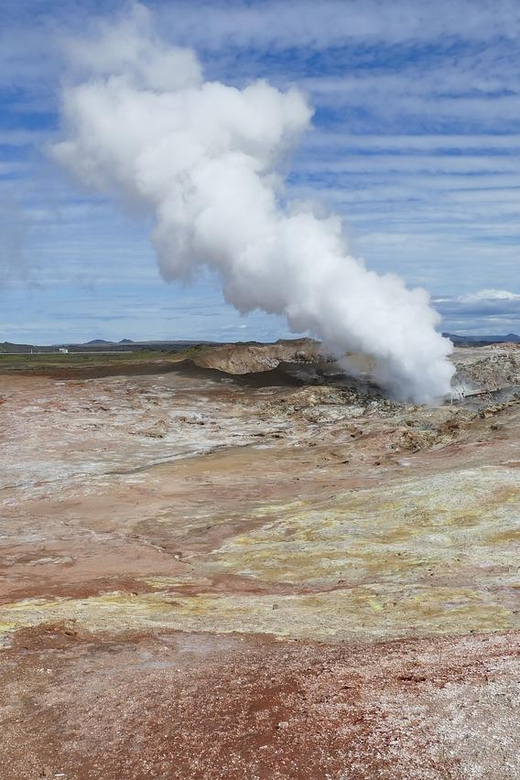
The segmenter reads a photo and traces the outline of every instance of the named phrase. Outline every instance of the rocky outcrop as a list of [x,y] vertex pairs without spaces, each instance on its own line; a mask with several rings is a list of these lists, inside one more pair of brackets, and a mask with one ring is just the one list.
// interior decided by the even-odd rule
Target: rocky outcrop
[[246,343],[242,344],[230,344],[208,349],[193,358],[193,362],[199,367],[215,369],[231,374],[239,375],[269,371],[275,369],[282,363],[315,363],[320,360],[319,343],[310,339],[299,339],[279,341],[273,344]]
[[516,345],[508,345],[504,344],[477,348],[458,349],[454,356],[454,362],[457,368],[454,384],[462,387],[466,393],[492,392],[520,385],[520,351]]

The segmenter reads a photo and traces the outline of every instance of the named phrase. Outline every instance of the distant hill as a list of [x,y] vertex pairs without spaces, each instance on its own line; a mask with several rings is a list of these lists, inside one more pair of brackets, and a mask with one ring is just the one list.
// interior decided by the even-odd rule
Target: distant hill
[[520,336],[516,334],[512,333],[504,335],[460,335],[447,333],[443,333],[443,335],[451,340],[455,345],[462,346],[468,345],[477,346],[483,346],[502,343],[520,343]]
[[178,341],[144,341],[136,342],[129,339],[123,339],[118,342],[114,342],[102,339],[94,339],[85,343],[64,342],[45,346],[7,342],[0,342],[0,354],[58,353],[60,349],[66,348],[72,353],[83,352],[99,353],[106,352],[136,352],[144,350],[179,351],[195,345],[209,345],[214,342],[182,340]]
[[0,354],[16,354],[37,352],[39,353],[56,352],[58,348],[47,346],[43,347],[26,344],[19,344],[8,342],[0,342]]
[[[116,352],[135,352],[148,349],[167,351],[179,351],[188,347],[217,345],[219,342],[199,340],[185,340],[171,341],[163,340],[135,341],[125,338],[117,342],[100,339],[95,339],[82,344],[76,344],[69,342],[44,346],[40,346],[28,344],[18,344],[5,341],[0,343],[0,354],[43,353],[57,353],[60,347],[67,347],[72,352],[101,352],[105,351]],[[520,335],[513,333],[502,335],[462,335],[445,332],[442,335],[448,338],[457,346],[485,346],[495,344],[511,343],[520,344]],[[260,342],[235,342],[234,346],[261,346]],[[285,344],[286,340],[281,340],[277,343]],[[295,340],[288,340],[288,343]]]

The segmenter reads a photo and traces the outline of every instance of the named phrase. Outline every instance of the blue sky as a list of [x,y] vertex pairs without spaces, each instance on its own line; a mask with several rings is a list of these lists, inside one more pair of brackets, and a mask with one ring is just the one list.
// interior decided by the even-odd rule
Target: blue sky
[[[240,85],[264,77],[282,88],[295,83],[308,93],[315,108],[313,127],[287,167],[291,198],[321,200],[325,209],[341,214],[352,251],[376,271],[397,271],[412,285],[426,286],[445,319],[442,328],[456,332],[520,333],[520,4],[516,2],[445,2],[345,0],[202,3],[149,2],[162,34],[171,42],[194,47],[203,63],[207,77]],[[97,18],[123,12],[124,3],[96,0],[3,0],[0,10],[0,339],[41,343],[96,338],[156,338],[273,339],[287,334],[284,322],[257,312],[243,318],[223,302],[217,278],[205,273],[189,286],[163,283],[148,239],[149,225],[138,214],[128,214],[64,177],[45,153],[47,145],[59,134],[59,91],[64,74],[62,40],[87,31]]]

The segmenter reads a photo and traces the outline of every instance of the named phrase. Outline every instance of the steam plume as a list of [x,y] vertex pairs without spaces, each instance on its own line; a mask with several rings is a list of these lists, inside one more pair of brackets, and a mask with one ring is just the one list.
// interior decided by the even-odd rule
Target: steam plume
[[446,358],[453,346],[434,330],[440,319],[430,306],[428,293],[420,289],[409,290],[397,275],[379,275],[366,269],[364,263],[348,254],[339,218],[318,219],[309,207],[282,204],[282,180],[277,173],[280,162],[310,123],[312,112],[304,96],[294,88],[283,92],[260,80],[240,90],[221,83],[204,81],[199,63],[193,51],[168,46],[154,34],[147,9],[136,5],[131,15],[120,24],[104,27],[95,41],[75,41],[74,59],[86,75],[63,92],[63,117],[68,138],[53,148],[55,157],[85,183],[105,193],[138,203],[156,221],[152,236],[162,275],[166,281],[188,276],[197,265],[206,264],[219,271],[226,300],[243,313],[259,308],[267,312],[285,315],[293,333],[310,331],[340,358],[347,351],[363,352],[376,358],[376,379],[397,397],[425,403],[447,393],[454,370]]

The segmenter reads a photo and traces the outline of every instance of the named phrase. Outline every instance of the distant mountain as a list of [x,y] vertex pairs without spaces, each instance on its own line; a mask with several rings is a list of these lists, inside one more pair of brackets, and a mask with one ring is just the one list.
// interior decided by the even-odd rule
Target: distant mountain
[[[94,339],[82,344],[66,343],[43,346],[38,346],[27,344],[18,344],[10,342],[0,342],[0,354],[27,353],[35,352],[40,353],[53,353],[58,352],[59,348],[65,346],[74,352],[98,352],[107,351],[120,352],[136,351],[147,349],[157,349],[165,351],[178,351],[196,345],[209,345],[218,343],[204,340],[185,340],[171,341],[163,340],[135,341],[125,338],[117,342],[101,339]],[[445,332],[442,335],[448,338],[457,346],[485,346],[495,344],[511,343],[520,344],[520,335],[513,333],[502,335],[462,335]],[[243,345],[252,345],[259,344],[258,342],[247,342]]]
[[58,347],[54,346],[38,346],[27,344],[20,344],[8,342],[0,342],[0,354],[26,354],[36,353],[40,354],[57,352]]
[[30,353],[33,348],[31,345],[25,344],[18,344],[7,342],[2,342],[0,345],[0,353]]
[[448,338],[456,345],[462,346],[467,345],[481,346],[504,343],[520,343],[520,336],[516,334],[512,333],[504,335],[460,335],[447,333],[443,333],[444,336]]

